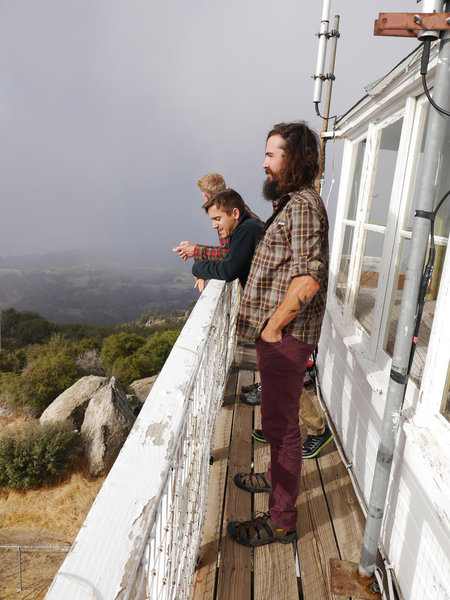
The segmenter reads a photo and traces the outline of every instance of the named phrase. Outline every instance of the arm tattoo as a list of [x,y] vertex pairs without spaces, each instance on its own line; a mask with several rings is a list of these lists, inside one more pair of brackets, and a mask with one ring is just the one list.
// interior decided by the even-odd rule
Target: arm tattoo
[[291,313],[299,313],[303,312],[306,307],[307,307],[311,300],[311,298],[308,299],[306,295],[305,295],[303,301],[297,294],[297,299],[299,306],[299,308],[290,310]]

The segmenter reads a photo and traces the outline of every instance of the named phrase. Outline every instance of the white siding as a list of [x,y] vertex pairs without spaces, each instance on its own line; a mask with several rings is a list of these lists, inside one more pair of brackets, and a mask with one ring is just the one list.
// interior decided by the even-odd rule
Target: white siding
[[[354,299],[358,289],[359,271],[352,266],[361,261],[362,244],[358,242],[356,226],[345,306],[339,305],[333,292],[339,266],[343,231],[341,224],[346,217],[352,163],[355,157],[355,142],[370,136],[375,126],[405,107],[404,130],[402,134],[401,168],[393,182],[396,190],[390,206],[393,217],[400,222],[414,172],[418,149],[407,154],[406,147],[415,148],[416,120],[422,117],[417,99],[422,93],[418,68],[420,57],[419,51],[398,67],[342,119],[338,127],[345,143],[337,216],[330,267],[330,285],[327,311],[324,321],[318,356],[319,378],[323,397],[366,504],[369,501],[390,372],[390,358],[381,351],[383,333],[390,316],[385,310],[385,300],[378,294],[376,308],[381,316],[378,328],[370,339],[352,319]],[[449,600],[450,566],[450,424],[439,414],[450,356],[449,336],[450,292],[450,252],[447,253],[440,284],[421,388],[409,382],[398,433],[381,536],[383,548],[394,570],[405,600]],[[384,258],[377,287],[385,287],[385,297],[390,299],[394,270]],[[375,166],[369,155],[376,159],[376,151],[368,144],[364,164],[369,173]],[[400,224],[387,229],[389,243],[393,247]],[[359,210],[363,210],[372,192],[362,190]],[[429,82],[432,86],[433,68],[429,72]],[[402,203],[397,202],[403,193]]]

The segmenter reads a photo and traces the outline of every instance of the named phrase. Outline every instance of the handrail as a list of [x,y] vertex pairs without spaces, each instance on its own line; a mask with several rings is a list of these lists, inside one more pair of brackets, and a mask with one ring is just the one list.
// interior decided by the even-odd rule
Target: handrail
[[90,597],[99,600],[153,599],[189,599],[200,541],[200,534],[206,505],[211,443],[230,365],[234,356],[234,334],[239,296],[238,284],[211,281],[197,302],[151,391],[135,424],[101,489],[67,557],[57,574],[46,596],[46,600],[83,600]]

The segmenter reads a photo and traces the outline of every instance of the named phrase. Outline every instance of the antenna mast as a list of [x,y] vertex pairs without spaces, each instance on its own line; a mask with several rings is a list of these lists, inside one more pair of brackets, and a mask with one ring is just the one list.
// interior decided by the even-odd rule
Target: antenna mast
[[[313,96],[313,101],[317,115],[323,118],[323,124],[320,148],[319,169],[319,174],[317,182],[317,189],[320,193],[323,183],[323,177],[325,158],[325,150],[326,138],[323,134],[328,130],[328,125],[331,99],[332,83],[335,79],[334,70],[337,40],[339,36],[339,16],[334,17],[333,29],[330,33],[328,29],[329,25],[330,0],[324,0],[323,5],[320,32],[317,34],[319,38],[319,44],[316,67],[315,73],[313,77],[315,81]],[[329,38],[332,38],[332,47],[330,56],[329,73],[325,74],[324,70],[326,54],[326,47]],[[321,101],[323,80],[328,82],[324,110],[324,114],[320,115],[319,106]]]

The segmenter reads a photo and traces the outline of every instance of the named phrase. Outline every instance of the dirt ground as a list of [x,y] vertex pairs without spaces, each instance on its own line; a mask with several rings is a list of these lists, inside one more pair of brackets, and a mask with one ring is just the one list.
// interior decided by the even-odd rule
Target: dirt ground
[[[19,572],[19,554],[17,548],[5,549],[1,548],[0,553],[0,600],[16,598],[31,600],[44,598],[53,578],[66,556],[66,552],[62,550],[44,550],[21,548],[20,558],[21,568],[21,579]],[[0,545],[18,545],[22,544],[33,545],[66,545],[65,541],[60,536],[41,531],[25,531],[9,529],[0,531]]]
[[[71,546],[105,478],[92,479],[88,476],[86,464],[79,463],[72,474],[55,485],[27,491],[19,491],[0,488],[0,546],[16,546],[12,548],[0,548],[0,600],[18,599],[23,600],[40,600],[44,598],[49,586],[68,552],[57,548],[51,549],[38,549],[20,548],[21,581],[19,571],[19,552],[17,546]],[[7,425],[6,419],[0,419],[0,430]]]

